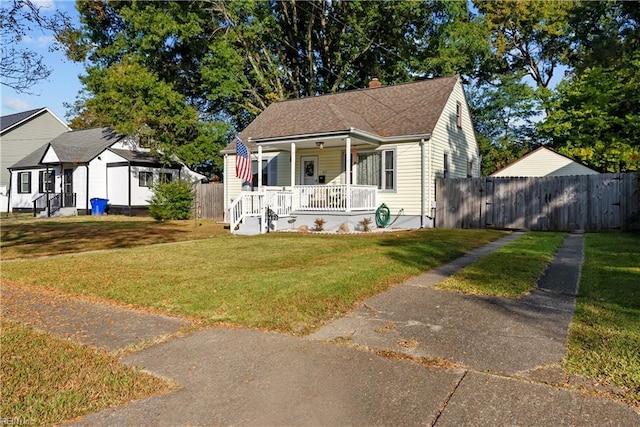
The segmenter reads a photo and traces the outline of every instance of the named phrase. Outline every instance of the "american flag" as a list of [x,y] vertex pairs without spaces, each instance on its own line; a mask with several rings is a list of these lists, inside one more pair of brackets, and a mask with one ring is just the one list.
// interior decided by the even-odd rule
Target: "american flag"
[[247,147],[239,138],[237,138],[236,147],[236,177],[241,179],[245,182],[252,182],[253,176],[252,172],[252,168],[249,149]]

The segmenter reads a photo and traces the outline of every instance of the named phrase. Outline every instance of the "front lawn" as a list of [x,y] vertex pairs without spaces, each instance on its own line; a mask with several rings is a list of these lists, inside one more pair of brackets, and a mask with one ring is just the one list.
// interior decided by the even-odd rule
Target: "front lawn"
[[439,289],[453,290],[462,293],[514,298],[519,298],[526,295],[535,288],[538,280],[562,243],[566,233],[539,232],[529,232],[524,236],[506,245],[444,280],[435,287]]
[[1,335],[0,376],[2,387],[2,396],[0,400],[0,411],[5,423],[17,425],[50,425],[109,407],[125,404],[132,400],[168,392],[176,388],[174,384],[120,363],[115,357],[94,349],[38,332],[26,326],[0,318]]
[[569,372],[595,379],[604,384],[622,388],[626,399],[640,407],[640,233],[590,233],[585,235],[585,256],[574,318],[570,328],[568,351],[565,361],[565,367]]
[[210,220],[173,221],[159,222],[147,217],[133,217],[113,216],[83,216],[43,219],[36,218],[2,219],[1,227],[0,256],[1,260],[81,252],[95,250],[125,248],[160,243],[204,239],[229,234],[228,230],[224,230],[223,225]]
[[2,280],[14,283],[54,288],[73,293],[91,295],[171,314],[196,318],[209,322],[224,322],[293,333],[306,333],[328,320],[351,310],[356,302],[382,291],[394,284],[456,258],[474,248],[506,234],[502,232],[487,230],[422,230],[352,235],[327,235],[280,233],[250,237],[225,235],[211,239],[167,245],[139,247],[107,252],[72,255],[68,257],[8,262],[2,264]]

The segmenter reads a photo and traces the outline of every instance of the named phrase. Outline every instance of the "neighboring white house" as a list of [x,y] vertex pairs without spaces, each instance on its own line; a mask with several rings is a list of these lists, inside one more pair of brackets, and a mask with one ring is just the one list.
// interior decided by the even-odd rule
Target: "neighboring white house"
[[151,185],[159,180],[166,181],[185,179],[192,181],[204,178],[177,161],[167,165],[137,145],[134,138],[126,137],[117,134],[109,128],[96,128],[92,129],[67,132],[55,138],[11,166],[11,183],[10,204],[12,212],[28,212],[49,211],[60,208],[72,208],[80,214],[91,213],[91,199],[108,199],[110,213],[121,213],[131,215],[146,214],[148,202],[152,195]]
[[8,212],[8,196],[10,180],[10,173],[8,168],[22,158],[57,136],[70,130],[67,125],[47,108],[40,108],[23,112],[0,117],[0,212]]
[[546,147],[540,147],[507,166],[491,175],[495,177],[535,177],[558,176],[585,175],[589,175],[598,174],[598,172],[579,163]]
[[[413,228],[432,227],[435,209],[435,178],[439,176],[454,177],[476,177],[480,175],[479,151],[465,95],[459,76],[454,76],[383,87],[375,78],[367,89],[273,103],[236,137],[249,147],[253,166],[253,182],[248,183],[236,178],[236,138],[224,150],[224,174],[225,206],[232,229],[242,223],[239,231],[247,233],[265,231],[269,209],[279,216],[274,228],[287,228],[305,225],[312,227],[317,217],[326,220],[325,230],[334,230],[345,221],[352,230],[358,228],[358,223],[367,217],[388,226]],[[379,208],[383,203],[389,210]]]

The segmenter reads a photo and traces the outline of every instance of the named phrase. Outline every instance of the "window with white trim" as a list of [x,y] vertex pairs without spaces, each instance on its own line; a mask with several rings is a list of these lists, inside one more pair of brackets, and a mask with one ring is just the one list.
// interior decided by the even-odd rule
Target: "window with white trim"
[[18,173],[18,193],[23,194],[28,193],[26,194],[31,193],[31,172],[22,172]]
[[[375,186],[384,191],[392,191],[396,190],[396,153],[395,149],[389,149],[385,150],[358,152],[356,161],[352,167],[355,177],[355,184],[360,185],[368,185]],[[343,171],[346,171],[346,154],[343,157]]]
[[151,187],[153,184],[153,172],[143,171],[139,173],[139,187]]
[[169,183],[173,181],[173,174],[171,173],[161,172],[159,175],[159,182],[162,183]]
[[55,192],[55,173],[54,169],[49,171],[39,171],[39,180],[38,189],[39,193],[43,193],[47,192],[51,193]]
[[473,160],[468,160],[467,165],[467,178],[471,178],[473,175]]
[[460,101],[457,101],[456,104],[456,124],[458,128],[462,128],[462,105]]

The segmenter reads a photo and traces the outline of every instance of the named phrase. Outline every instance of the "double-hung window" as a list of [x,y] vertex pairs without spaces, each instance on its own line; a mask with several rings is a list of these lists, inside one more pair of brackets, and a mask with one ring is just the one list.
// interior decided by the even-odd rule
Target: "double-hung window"
[[31,172],[21,172],[19,173],[18,174],[18,193],[31,193]]
[[353,166],[355,177],[355,184],[375,186],[384,191],[392,191],[396,190],[396,152],[392,149],[367,152],[357,152],[357,160]]
[[144,171],[139,173],[139,187],[151,187],[153,184],[153,173],[151,172],[144,172]]
[[159,175],[159,182],[162,183],[168,183],[172,182],[173,178],[173,175],[170,173],[161,172]]
[[39,171],[39,184],[38,189],[39,193],[50,193],[55,192],[55,171],[51,170],[52,171]]

